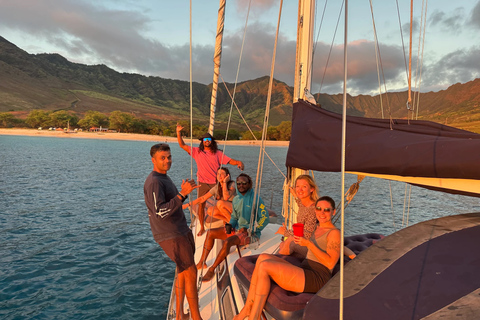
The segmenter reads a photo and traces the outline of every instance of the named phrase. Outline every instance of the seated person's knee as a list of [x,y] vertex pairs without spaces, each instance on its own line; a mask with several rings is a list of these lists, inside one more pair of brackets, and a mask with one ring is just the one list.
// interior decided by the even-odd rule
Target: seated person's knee
[[212,216],[213,212],[213,207],[209,207],[207,210],[207,215],[208,215]]

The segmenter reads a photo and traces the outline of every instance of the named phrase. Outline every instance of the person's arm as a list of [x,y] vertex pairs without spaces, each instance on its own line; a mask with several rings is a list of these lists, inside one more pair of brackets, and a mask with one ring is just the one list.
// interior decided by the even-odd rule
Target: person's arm
[[356,256],[356,255],[351,249],[346,246],[344,246],[344,255],[350,258],[350,259],[354,259]]
[[166,194],[164,185],[160,183],[153,183],[146,191],[146,200],[148,201],[151,212],[154,213],[156,218],[161,219],[165,219],[171,216],[182,204],[183,196],[177,195],[168,201],[166,201]]
[[186,209],[187,207],[191,207],[194,205],[199,204],[197,203],[202,203],[206,202],[209,198],[213,196],[214,195],[209,192],[211,191],[209,191],[201,197],[194,200],[188,203],[185,203],[182,207],[182,209]]
[[234,195],[236,191],[233,181],[230,181],[230,177],[228,174],[226,178],[225,178],[224,182],[221,183],[223,200],[228,201],[229,201],[233,194]]
[[319,261],[323,265],[330,269],[333,269],[337,262],[339,258],[340,252],[340,233],[338,229],[333,229],[335,230],[330,231],[327,237],[327,247],[325,252],[316,246],[313,242],[302,237],[298,237],[294,236],[294,241],[298,244],[307,247],[315,256]]
[[228,164],[232,165],[236,165],[239,169],[243,171],[244,170],[244,166],[243,162],[238,160],[232,159],[231,158],[228,162]]
[[185,143],[181,135],[181,130],[182,132],[183,127],[177,123],[176,129],[177,139],[179,146],[184,150],[189,153],[190,153],[189,149],[190,149]]

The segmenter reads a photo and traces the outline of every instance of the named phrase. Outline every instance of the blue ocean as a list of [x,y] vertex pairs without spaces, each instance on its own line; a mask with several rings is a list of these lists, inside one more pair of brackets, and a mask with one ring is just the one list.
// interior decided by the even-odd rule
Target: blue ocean
[[[153,240],[143,197],[143,182],[152,169],[149,152],[152,142],[49,138],[45,137],[0,136],[0,319],[165,319],[174,273],[174,265]],[[359,193],[346,210],[346,235],[370,232],[389,234],[407,225],[421,221],[445,215],[480,211],[478,199],[444,194],[413,187],[411,191],[402,184],[367,178],[362,182]],[[260,194],[267,205],[280,215],[281,211],[286,151],[286,147],[272,147],[266,149],[276,166],[266,157]],[[169,174],[177,186],[196,172],[188,155],[175,144],[171,144],[173,164]],[[230,157],[244,161],[246,173],[256,178],[259,148],[250,146],[221,146]],[[338,202],[341,192],[339,174],[314,173],[322,195],[330,195]],[[232,176],[236,177],[240,171],[230,166]],[[346,186],[356,181],[356,177],[348,177]],[[406,202],[411,207],[403,209]]]

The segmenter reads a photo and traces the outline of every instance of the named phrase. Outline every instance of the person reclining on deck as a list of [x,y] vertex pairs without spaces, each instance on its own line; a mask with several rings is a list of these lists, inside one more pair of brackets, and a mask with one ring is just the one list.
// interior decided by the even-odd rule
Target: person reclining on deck
[[[237,194],[234,198],[232,203],[233,209],[229,224],[232,226],[232,230],[239,230],[233,234],[227,234],[225,228],[210,229],[207,234],[201,258],[197,265],[197,269],[203,268],[209,253],[213,247],[215,239],[220,239],[224,240],[223,246],[215,261],[204,276],[202,281],[209,281],[213,278],[215,268],[225,259],[233,245],[244,245],[250,243],[247,230],[250,226],[251,212],[255,196],[252,187],[252,179],[246,174],[243,173],[238,176],[236,181],[237,185]],[[253,235],[260,239],[261,231],[269,222],[269,214],[262,200],[259,196],[258,198],[254,215],[257,226]]]
[[[235,185],[233,181],[230,180],[230,173],[227,167],[220,167],[217,172],[217,182],[214,187],[210,189],[207,193],[191,202],[184,204],[182,209],[185,209],[199,203],[205,203],[210,197],[215,196],[215,206],[212,206],[207,209],[207,215],[216,219],[223,220],[225,224],[230,221],[232,210],[232,201],[236,193]],[[207,218],[205,222],[209,222]]]
[[282,289],[299,293],[303,292],[316,293],[331,277],[331,273],[339,258],[340,252],[340,232],[333,224],[331,220],[335,212],[335,201],[327,195],[318,199],[315,204],[315,212],[319,224],[311,238],[307,240],[303,237],[294,236],[295,243],[308,248],[307,258],[302,262],[300,268],[276,256],[268,254],[262,254],[258,257],[252,277],[245,305],[239,314],[234,317],[234,320],[253,319],[260,319],[260,316],[270,292],[271,280],[275,281]]

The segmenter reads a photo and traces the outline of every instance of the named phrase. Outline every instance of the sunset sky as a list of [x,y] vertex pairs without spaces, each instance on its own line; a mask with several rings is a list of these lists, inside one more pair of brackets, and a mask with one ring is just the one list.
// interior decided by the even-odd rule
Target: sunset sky
[[[184,80],[189,80],[189,41],[190,1],[184,0],[0,0],[0,35],[29,53],[58,53],[73,62],[88,64],[104,64],[117,71]],[[458,82],[465,83],[480,76],[480,0],[434,0],[427,3],[414,0],[414,57],[418,56],[418,48],[424,46],[421,91],[438,91]],[[341,15],[335,40],[333,37],[342,4],[341,0],[317,1],[316,45],[312,93],[338,93],[342,92],[344,23]],[[405,90],[407,80],[400,28],[403,32],[405,49],[408,53],[409,1],[399,0],[401,29],[395,0],[372,0],[373,10],[387,91]],[[375,59],[373,25],[369,1],[350,1],[348,38],[349,75],[348,92],[354,94],[378,94],[377,66]],[[252,0],[239,77],[239,82],[269,75],[280,0]],[[207,85],[212,82],[213,68],[213,54],[219,1],[193,0],[193,80]],[[224,45],[221,73],[224,81],[235,82],[249,0],[232,0],[227,2]],[[283,6],[274,77],[292,86],[293,80],[297,11],[297,1],[285,0]],[[427,5],[426,39],[424,44],[419,42],[419,30],[423,8]],[[325,72],[325,60],[331,50],[329,66]],[[414,72],[418,61],[414,60]],[[420,81],[414,78],[414,85]]]

